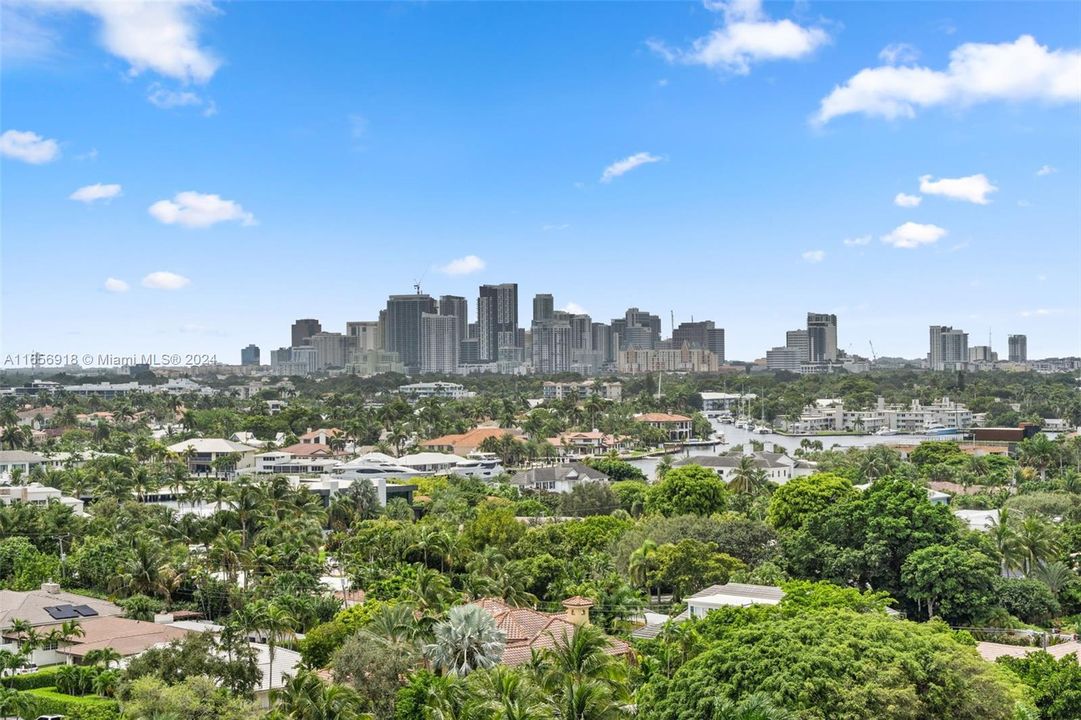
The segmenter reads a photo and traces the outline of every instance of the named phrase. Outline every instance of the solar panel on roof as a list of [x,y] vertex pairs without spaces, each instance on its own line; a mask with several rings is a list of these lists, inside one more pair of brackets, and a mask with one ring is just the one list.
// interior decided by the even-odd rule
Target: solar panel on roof
[[97,616],[98,612],[90,606],[84,604],[82,605],[74,606],[73,610],[81,616],[86,617]]
[[54,619],[61,620],[78,618],[78,615],[72,605],[61,605],[59,606],[50,606],[42,608]]

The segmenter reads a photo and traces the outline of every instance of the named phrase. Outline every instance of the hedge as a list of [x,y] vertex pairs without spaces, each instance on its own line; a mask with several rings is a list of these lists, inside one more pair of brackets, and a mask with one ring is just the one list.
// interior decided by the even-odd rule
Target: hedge
[[114,700],[93,696],[72,696],[57,692],[54,686],[29,690],[25,694],[31,696],[35,703],[32,717],[44,714],[61,714],[68,720],[118,720],[120,716],[119,704]]
[[0,680],[0,686],[18,690],[27,690],[55,686],[56,682],[55,676],[57,672],[62,665],[55,665],[30,673],[6,677]]

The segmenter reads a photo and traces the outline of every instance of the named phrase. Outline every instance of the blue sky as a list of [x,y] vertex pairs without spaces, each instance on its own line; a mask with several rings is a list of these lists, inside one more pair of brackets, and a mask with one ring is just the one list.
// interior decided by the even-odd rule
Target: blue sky
[[389,293],[409,292],[416,278],[427,292],[475,297],[478,283],[519,282],[523,325],[534,293],[548,292],[606,322],[633,304],[676,321],[709,318],[726,328],[729,358],[759,358],[812,310],[839,314],[839,345],[861,354],[922,356],[929,324],[951,324],[1004,353],[1007,333],[1028,333],[1030,357],[1081,353],[1081,6],[1074,3],[652,3],[272,3],[120,4],[81,0],[69,6],[5,3],[0,125],[2,352],[210,352],[231,363],[249,341],[269,350],[287,343],[293,318],[318,316],[327,330],[375,317]]

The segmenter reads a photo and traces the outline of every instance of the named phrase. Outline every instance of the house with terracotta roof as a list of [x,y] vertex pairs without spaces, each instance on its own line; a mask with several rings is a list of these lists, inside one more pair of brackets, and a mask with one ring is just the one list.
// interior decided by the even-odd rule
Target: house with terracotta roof
[[601,456],[613,451],[618,452],[631,450],[632,442],[630,438],[608,434],[595,430],[585,432],[566,432],[546,440],[557,451],[561,457]]
[[477,451],[485,440],[489,438],[500,438],[508,434],[516,438],[521,438],[524,434],[515,428],[479,427],[464,433],[447,435],[421,442],[420,444],[424,449],[436,452],[449,453],[461,456],[466,456]]
[[[483,598],[471,603],[491,614],[499,630],[505,634],[505,645],[501,662],[508,666],[516,666],[529,662],[534,651],[554,648],[560,643],[572,637],[580,627],[590,624],[589,611],[594,604],[590,599],[579,596],[574,596],[563,601],[564,613],[547,613],[527,608],[516,608],[497,598]],[[621,640],[609,637],[606,652],[610,655],[620,656],[632,661],[635,655],[629,645]]]
[[337,428],[320,428],[314,430],[310,429],[298,438],[301,444],[314,444],[329,445],[331,439],[338,437],[343,435],[343,431]]
[[691,439],[692,429],[692,419],[682,415],[654,412],[634,415],[635,420],[666,432],[670,442],[683,442]]

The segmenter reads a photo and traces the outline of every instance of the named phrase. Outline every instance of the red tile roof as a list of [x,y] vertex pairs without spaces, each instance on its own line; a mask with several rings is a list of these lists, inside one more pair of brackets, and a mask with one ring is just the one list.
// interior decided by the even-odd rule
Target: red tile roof
[[691,418],[682,415],[663,413],[651,412],[653,413],[644,413],[636,416],[636,419],[642,422],[662,423],[677,422],[690,422]]

